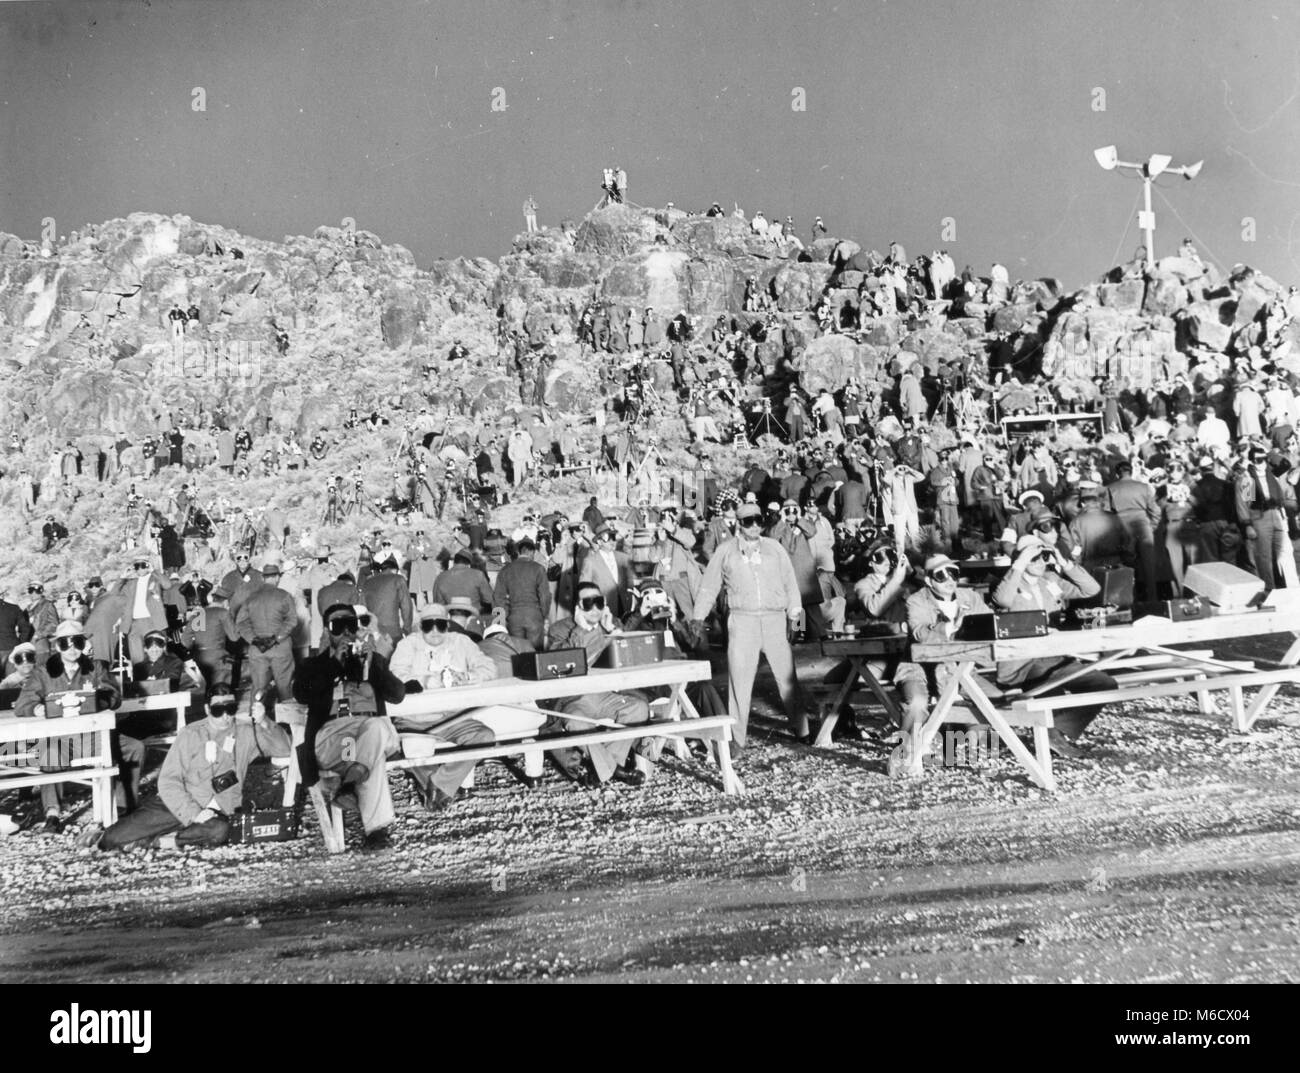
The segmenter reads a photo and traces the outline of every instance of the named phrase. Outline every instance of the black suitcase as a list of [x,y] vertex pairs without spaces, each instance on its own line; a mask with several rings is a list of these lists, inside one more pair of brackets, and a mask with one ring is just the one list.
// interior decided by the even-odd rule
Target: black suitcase
[[611,637],[608,645],[598,658],[598,665],[607,668],[622,668],[663,662],[664,642],[664,635],[662,631],[634,631]]
[[582,648],[572,648],[537,652],[517,653],[512,656],[512,669],[515,677],[534,681],[583,676],[588,673],[586,651]]
[[1099,584],[1101,590],[1098,595],[1088,600],[1085,606],[1112,607],[1121,610],[1131,609],[1134,603],[1135,581],[1135,571],[1129,567],[1106,567],[1088,571]]
[[296,839],[299,835],[301,827],[301,809],[296,807],[283,807],[267,809],[241,810],[234,815],[230,830],[230,842],[236,844],[249,844],[267,842],[281,842]]
[[987,614],[966,615],[955,639],[965,641],[998,640],[1048,635],[1048,614],[1043,611],[1012,611]]

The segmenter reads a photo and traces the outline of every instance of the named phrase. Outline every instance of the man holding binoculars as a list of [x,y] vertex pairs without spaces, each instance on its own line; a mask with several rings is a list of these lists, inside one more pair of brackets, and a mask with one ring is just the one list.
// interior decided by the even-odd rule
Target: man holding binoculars
[[164,762],[158,778],[158,793],[105,831],[98,845],[104,850],[119,849],[140,841],[166,848],[182,846],[221,846],[229,840],[231,826],[230,817],[242,804],[243,784],[249,762],[259,756],[289,756],[291,740],[287,729],[268,720],[264,710],[239,716],[233,690],[225,683],[215,683],[208,692],[205,718],[182,727]]

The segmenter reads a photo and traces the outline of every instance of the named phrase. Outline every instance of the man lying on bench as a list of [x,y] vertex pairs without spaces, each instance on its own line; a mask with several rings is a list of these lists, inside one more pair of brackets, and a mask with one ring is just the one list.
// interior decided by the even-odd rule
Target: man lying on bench
[[[1065,609],[1071,600],[1092,598],[1100,591],[1100,585],[1081,565],[1068,562],[1054,545],[1046,543],[1036,533],[1021,537],[1016,546],[1017,556],[1010,570],[993,593],[993,602],[998,608],[1010,611],[1039,610],[1051,613]],[[1030,689],[1052,677],[1082,666],[1081,661],[1066,655],[1028,660],[1000,662],[997,666],[997,681],[1000,686]],[[1073,743],[1101,711],[1102,705],[1064,709],[1055,713],[1055,726],[1048,732],[1051,749],[1056,756],[1076,758],[1084,754]],[[1047,694],[1063,692],[1078,693],[1111,691],[1118,687],[1114,678],[1100,671],[1090,671],[1079,675]]]

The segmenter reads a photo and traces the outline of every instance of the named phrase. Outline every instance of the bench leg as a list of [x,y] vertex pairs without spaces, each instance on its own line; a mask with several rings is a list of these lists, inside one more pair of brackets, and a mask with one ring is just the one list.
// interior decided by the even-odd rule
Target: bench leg
[[730,749],[731,738],[729,730],[726,735],[714,741],[714,749],[722,780],[724,793],[730,795],[737,795],[744,793],[744,786],[734,769],[731,758]]
[[[680,720],[684,702],[690,704],[685,695],[683,683],[677,683],[671,687],[670,696],[670,703],[666,721],[676,722]],[[686,761],[690,759],[689,748],[684,738],[680,736],[673,736],[671,740],[674,754],[679,760]],[[651,759],[657,761],[661,755],[664,744],[664,739],[660,738],[653,743]]]
[[[1266,707],[1279,690],[1280,685],[1270,683],[1262,687],[1246,710],[1243,717],[1243,729],[1248,731],[1263,712]],[[1279,662],[1281,667],[1292,667],[1300,663],[1300,637],[1299,635]]]
[[1043,765],[1028,751],[1015,732],[974,681],[970,679],[970,665],[966,665],[960,673],[966,687],[964,691],[974,706],[997,732],[1004,742],[1029,773],[1035,782],[1050,792],[1055,792],[1056,786],[1050,762],[1050,748],[1047,765]]
[[523,755],[523,764],[525,775],[531,778],[541,778],[544,770],[544,751],[539,748],[525,749]]
[[341,812],[325,801],[321,786],[319,782],[309,788],[308,795],[312,803],[327,851],[332,854],[342,853],[345,847],[343,825]]
[[[1197,689],[1198,708],[1201,714],[1210,715],[1216,714],[1217,710],[1212,693],[1209,689]],[[1196,675],[1196,681],[1205,681],[1207,676],[1203,674]]]
[[1251,725],[1247,722],[1242,687],[1238,685],[1228,686],[1229,706],[1234,727],[1238,732],[1246,733]]
[[286,808],[292,807],[296,800],[297,790],[301,780],[298,762],[297,746],[303,742],[305,735],[305,726],[295,724],[290,726],[291,740],[291,749],[289,763],[285,772],[284,787],[282,799],[282,806]]

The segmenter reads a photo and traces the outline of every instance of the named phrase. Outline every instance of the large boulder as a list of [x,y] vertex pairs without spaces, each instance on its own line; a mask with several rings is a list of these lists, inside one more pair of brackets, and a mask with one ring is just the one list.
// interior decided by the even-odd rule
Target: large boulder
[[422,317],[419,297],[414,288],[404,284],[394,284],[385,292],[380,318],[381,332],[385,345],[391,349],[407,346],[415,341],[420,321]]
[[1232,337],[1232,329],[1220,321],[1215,315],[1195,314],[1188,317],[1186,322],[1190,336],[1196,345],[1221,353],[1227,349]]
[[1099,300],[1103,306],[1114,308],[1124,312],[1136,313],[1142,309],[1145,292],[1145,282],[1141,279],[1129,279],[1116,283],[1102,284],[1098,289]]
[[789,262],[778,268],[774,280],[778,308],[784,312],[802,311],[810,309],[816,302],[826,285],[831,273],[831,266],[824,264]]
[[642,246],[652,243],[659,228],[652,215],[625,204],[612,204],[588,214],[578,229],[574,248],[577,253],[592,253],[604,256],[619,257],[629,255]]
[[850,337],[833,333],[811,340],[804,352],[800,385],[806,392],[815,393],[825,389],[835,393],[852,377],[863,383],[876,378],[882,359],[879,351],[868,344],[855,344]]

